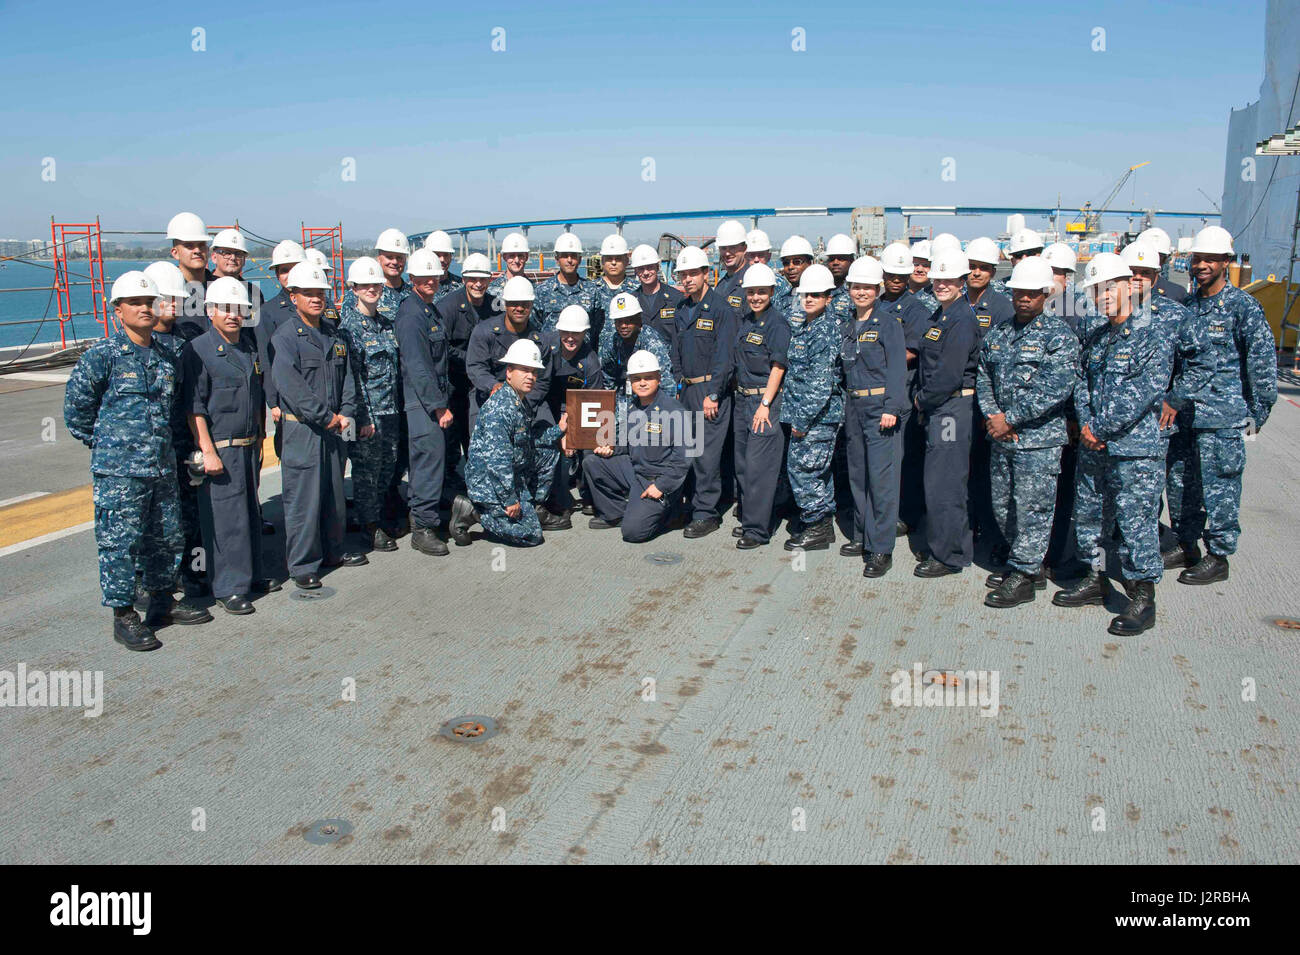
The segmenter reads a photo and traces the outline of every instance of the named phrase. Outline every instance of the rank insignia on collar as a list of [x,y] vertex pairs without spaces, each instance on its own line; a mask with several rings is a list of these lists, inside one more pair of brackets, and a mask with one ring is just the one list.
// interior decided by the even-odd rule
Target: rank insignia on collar
[[255,374],[261,374],[262,372],[259,359],[254,358],[253,369]]

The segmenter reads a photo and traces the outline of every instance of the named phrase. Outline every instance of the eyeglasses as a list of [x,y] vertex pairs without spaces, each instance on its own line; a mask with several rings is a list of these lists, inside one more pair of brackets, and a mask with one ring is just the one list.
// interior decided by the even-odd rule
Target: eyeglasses
[[243,251],[232,249],[219,248],[212,251],[214,255],[226,258],[245,258],[248,254]]

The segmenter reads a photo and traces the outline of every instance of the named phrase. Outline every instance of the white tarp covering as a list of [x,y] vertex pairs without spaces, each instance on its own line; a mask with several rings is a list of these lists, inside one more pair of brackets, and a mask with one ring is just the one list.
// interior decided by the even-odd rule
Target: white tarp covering
[[[1266,16],[1264,74],[1258,102],[1230,113],[1225,164],[1222,225],[1234,236],[1234,248],[1240,253],[1249,253],[1254,277],[1263,278],[1272,272],[1280,278],[1287,273],[1300,177],[1300,157],[1255,157],[1255,144],[1294,125],[1300,105],[1295,96],[1300,69],[1300,5],[1293,0],[1269,0]],[[1250,164],[1242,165],[1245,159],[1254,159],[1253,182],[1248,177]]]

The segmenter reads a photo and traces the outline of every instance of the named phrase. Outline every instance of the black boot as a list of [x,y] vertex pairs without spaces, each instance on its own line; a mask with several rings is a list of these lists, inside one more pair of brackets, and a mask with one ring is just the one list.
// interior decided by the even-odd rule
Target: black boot
[[811,550],[826,550],[835,539],[833,518],[828,515],[815,523],[807,526],[802,531],[785,542],[784,549],[789,550],[801,549],[806,551]]
[[1180,542],[1174,549],[1162,552],[1163,565],[1167,569],[1172,569],[1184,567],[1191,568],[1199,562],[1202,556],[1199,546],[1195,540],[1191,542]]
[[136,651],[153,651],[162,645],[153,632],[140,618],[132,606],[114,608],[114,639],[129,650]]
[[864,566],[863,574],[864,578],[879,578],[884,576],[892,566],[892,554],[872,553],[867,556]]
[[[1008,571],[997,572],[991,573],[986,577],[985,584],[989,589],[994,590],[1001,586],[1007,576],[1015,571],[1008,570]],[[1039,590],[1045,590],[1047,577],[1044,569],[1040,568],[1039,570],[1030,575],[1036,589]]]
[[987,595],[984,602],[986,606],[1003,609],[1034,601],[1037,587],[1036,576],[1027,574],[1017,570],[1013,570],[1007,574],[998,587]]
[[849,541],[839,547],[839,552],[841,556],[862,556],[864,548],[862,542],[854,540],[855,541]]
[[474,524],[479,522],[479,517],[474,508],[473,502],[463,494],[458,494],[452,504],[449,530],[452,537],[457,546],[468,546],[471,542],[469,528]]
[[720,519],[715,517],[690,521],[683,532],[683,537],[689,539],[696,539],[704,537],[718,530],[721,525]]
[[961,574],[963,568],[947,565],[931,556],[918,563],[913,571],[914,576],[927,579],[934,579],[949,575]]
[[446,556],[450,553],[445,542],[439,537],[434,529],[417,525],[412,532],[410,546],[416,551],[433,556]]
[[1227,557],[1208,553],[1194,565],[1183,571],[1178,578],[1178,582],[1193,585],[1207,585],[1229,579],[1229,563]]
[[1140,634],[1154,626],[1156,611],[1153,581],[1135,581],[1130,589],[1131,597],[1130,602],[1122,614],[1114,618],[1108,628],[1109,633],[1121,636],[1132,636]]
[[385,529],[376,523],[367,524],[367,531],[371,541],[372,549],[376,551],[390,552],[398,550],[398,546]]
[[572,525],[571,519],[567,513],[555,513],[551,511],[543,504],[537,504],[535,509],[538,516],[540,525],[543,530],[553,530],[570,529]]
[[1110,588],[1108,580],[1092,570],[1071,589],[1058,591],[1052,598],[1052,604],[1062,607],[1080,607],[1088,605],[1103,605]]
[[212,621],[213,617],[207,610],[195,607],[183,601],[176,601],[170,591],[161,591],[152,593],[145,621],[147,626],[156,627],[167,624],[186,625],[200,624]]

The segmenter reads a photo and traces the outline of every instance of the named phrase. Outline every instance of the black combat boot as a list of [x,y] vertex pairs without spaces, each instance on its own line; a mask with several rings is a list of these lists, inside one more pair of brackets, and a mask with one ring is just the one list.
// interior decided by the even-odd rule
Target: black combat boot
[[1112,620],[1108,629],[1109,633],[1121,636],[1134,636],[1152,628],[1155,622],[1156,608],[1154,596],[1154,581],[1135,581],[1129,589],[1131,597],[1130,601],[1123,613]]
[[551,511],[543,504],[537,504],[535,508],[542,530],[559,530],[572,528],[572,521],[567,513],[555,513]]
[[913,571],[914,576],[927,579],[932,579],[950,575],[960,574],[963,568],[948,565],[931,556],[918,563]]
[[1199,546],[1195,540],[1191,542],[1181,542],[1174,548],[1161,553],[1163,564],[1166,569],[1173,569],[1185,567],[1189,568],[1195,565],[1200,561],[1202,556]]
[[1052,597],[1052,604],[1062,607],[1080,607],[1088,605],[1104,605],[1110,586],[1107,579],[1099,575],[1096,571],[1091,571],[1072,588],[1059,591]]
[[367,525],[367,533],[370,539],[372,549],[376,551],[390,552],[398,550],[398,546],[392,538],[383,527],[376,523],[371,523]]
[[865,561],[863,573],[864,578],[879,578],[884,576],[892,566],[892,554],[873,553],[868,555]]
[[1193,585],[1207,585],[1229,579],[1229,563],[1227,558],[1210,552],[1179,575],[1178,582]]
[[835,538],[833,518],[830,514],[815,523],[807,526],[797,534],[785,542],[784,549],[789,550],[801,549],[806,551],[811,550],[827,550]]
[[418,525],[413,528],[410,545],[416,551],[433,556],[446,556],[450,553],[447,544],[438,536],[435,529]]
[[[985,584],[989,589],[994,590],[1001,586],[1007,576],[1014,571],[1009,570],[1007,571],[995,572],[991,573],[986,577]],[[1039,570],[1030,575],[1036,589],[1039,590],[1045,590],[1047,577],[1044,569],[1040,568]]]
[[453,501],[449,526],[450,533],[457,546],[468,546],[471,542],[468,528],[479,522],[479,516],[476,512],[472,501],[463,494],[458,494]]
[[213,617],[207,610],[195,607],[183,601],[176,601],[170,591],[159,591],[151,594],[149,605],[145,621],[147,626],[156,627],[167,624],[186,625],[195,625],[212,621]]
[[984,602],[986,606],[1003,609],[1034,601],[1037,588],[1036,575],[1028,574],[1018,570],[1012,570],[1006,575],[997,588],[987,594]]
[[150,628],[142,621],[132,606],[114,608],[114,639],[129,650],[136,651],[151,651],[160,647],[161,643]]
[[862,556],[864,548],[862,542],[854,540],[846,542],[839,549],[840,556]]
[[704,537],[720,529],[721,523],[719,518],[713,517],[691,521],[682,532],[685,539],[696,539]]

